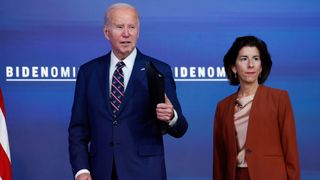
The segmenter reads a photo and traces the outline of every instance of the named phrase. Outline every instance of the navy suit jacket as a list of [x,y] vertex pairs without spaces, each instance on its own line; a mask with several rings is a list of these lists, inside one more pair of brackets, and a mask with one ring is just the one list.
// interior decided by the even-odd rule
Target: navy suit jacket
[[117,118],[112,117],[109,90],[109,79],[110,53],[86,63],[80,67],[77,79],[71,119],[69,127],[69,151],[71,163],[74,175],[81,169],[89,169],[94,180],[110,179],[112,172],[113,160],[115,163],[116,169],[119,179],[124,180],[130,179],[149,180],[161,180],[166,179],[163,140],[161,129],[159,122],[155,117],[154,112],[150,107],[150,99],[148,96],[148,87],[147,74],[145,68],[146,61],[151,61],[155,66],[165,77],[165,91],[178,115],[178,119],[175,125],[167,128],[167,133],[174,137],[178,138],[184,135],[188,127],[188,124],[182,113],[180,105],[177,98],[175,85],[170,66],[165,63],[145,55],[138,50],[134,65]]

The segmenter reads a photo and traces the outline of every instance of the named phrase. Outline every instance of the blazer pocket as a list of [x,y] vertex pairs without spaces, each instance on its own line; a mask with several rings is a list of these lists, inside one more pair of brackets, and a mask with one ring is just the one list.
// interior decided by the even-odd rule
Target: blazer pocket
[[287,178],[287,173],[286,169],[285,162],[282,155],[278,155],[277,154],[273,155],[265,155],[263,159],[263,172],[261,172],[262,177],[265,177],[265,179],[272,179],[270,180],[277,179],[286,180]]
[[164,153],[164,151],[163,146],[157,145],[142,145],[144,146],[140,146],[138,152],[140,156],[152,156],[163,155]]

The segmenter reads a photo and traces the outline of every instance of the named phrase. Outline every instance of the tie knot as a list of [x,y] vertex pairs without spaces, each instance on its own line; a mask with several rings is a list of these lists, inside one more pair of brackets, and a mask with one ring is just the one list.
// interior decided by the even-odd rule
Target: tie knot
[[116,65],[117,69],[120,69],[124,67],[125,65],[126,64],[122,61],[119,61]]

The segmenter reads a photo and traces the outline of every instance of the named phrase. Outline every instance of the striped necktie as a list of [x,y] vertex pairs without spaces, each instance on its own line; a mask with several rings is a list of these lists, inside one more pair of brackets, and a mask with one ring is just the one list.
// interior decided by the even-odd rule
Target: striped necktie
[[121,105],[124,94],[124,77],[122,68],[125,66],[125,63],[121,61],[119,61],[116,65],[116,69],[113,74],[111,88],[110,101],[112,110],[114,117],[115,117],[119,110]]

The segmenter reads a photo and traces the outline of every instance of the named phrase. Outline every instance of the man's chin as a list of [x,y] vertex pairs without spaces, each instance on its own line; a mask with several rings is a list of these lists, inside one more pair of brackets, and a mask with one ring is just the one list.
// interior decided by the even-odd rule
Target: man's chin
[[129,48],[124,50],[123,49],[122,54],[127,54],[128,55],[134,50],[132,49],[134,48],[130,49]]
[[123,59],[129,56],[130,54],[133,50],[134,49],[130,50],[124,50],[120,51],[118,55],[121,57],[117,57]]

